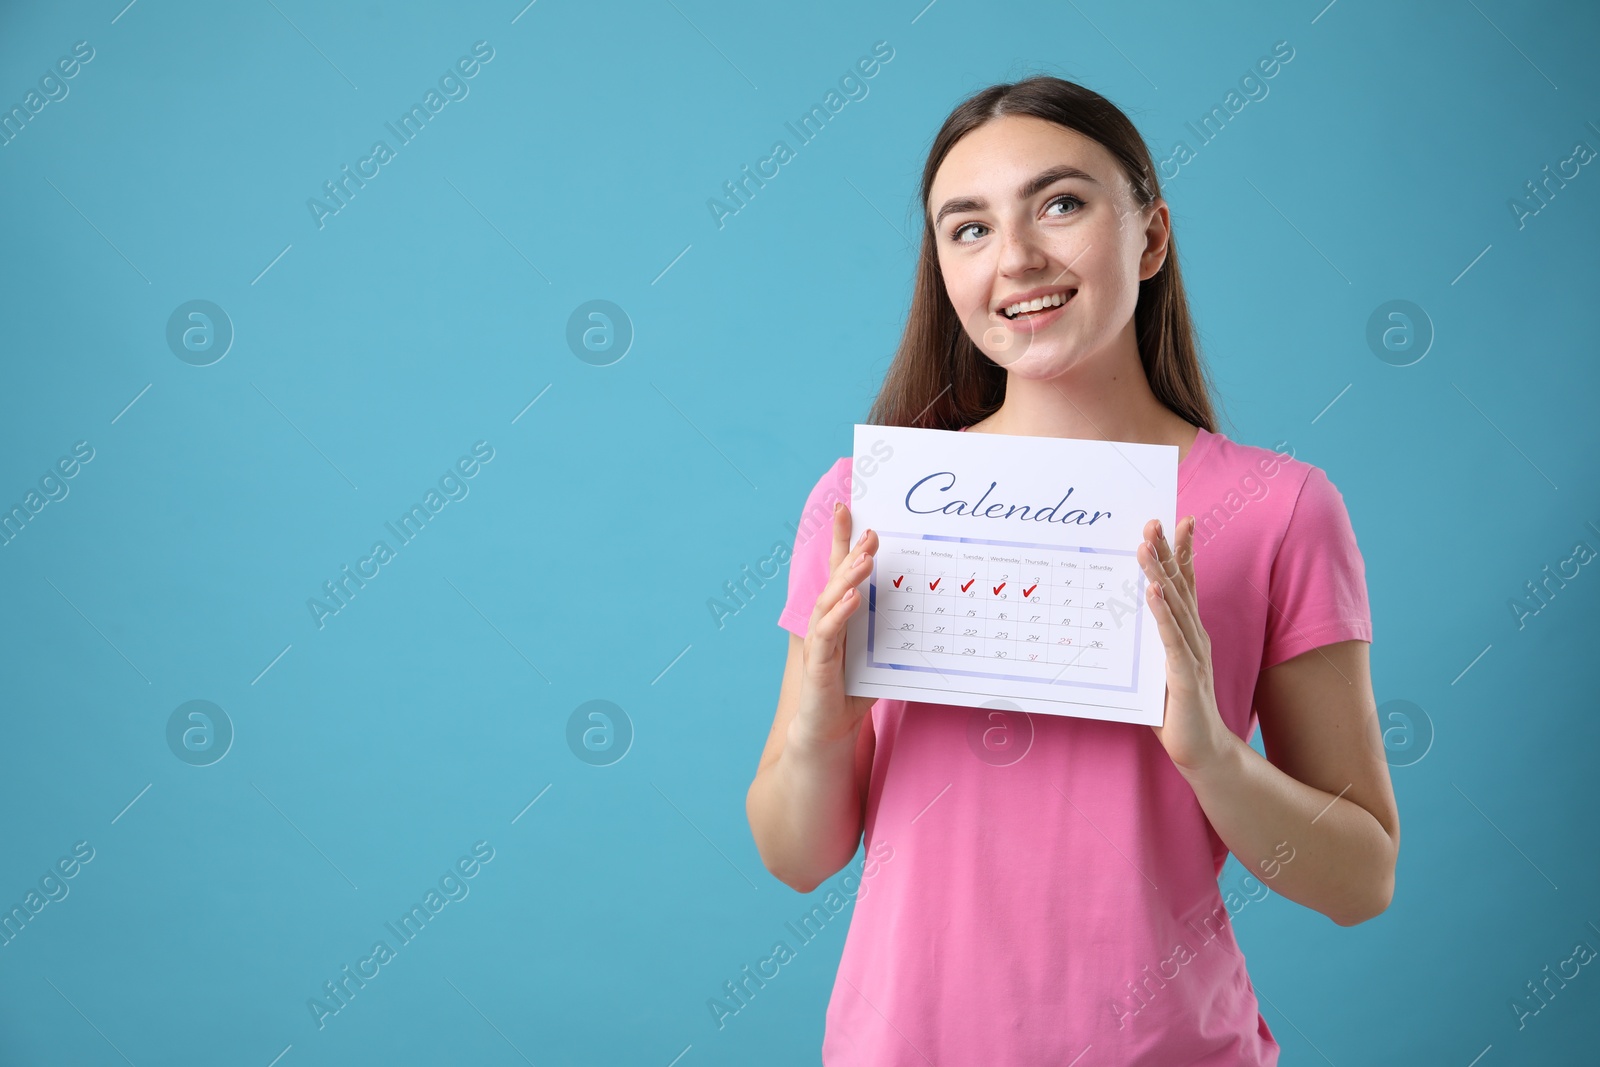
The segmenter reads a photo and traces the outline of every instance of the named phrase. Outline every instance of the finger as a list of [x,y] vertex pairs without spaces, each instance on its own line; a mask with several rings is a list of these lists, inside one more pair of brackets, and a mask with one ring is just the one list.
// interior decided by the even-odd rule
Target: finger
[[1189,585],[1179,563],[1165,539],[1164,530],[1158,529],[1155,550],[1155,559],[1167,583],[1163,590],[1176,621],[1197,656],[1203,645],[1201,627],[1192,589]]
[[847,589],[855,588],[870,575],[877,542],[875,533],[868,528],[838,566],[834,568],[818,598],[813,611],[813,621],[832,610]]
[[1187,638],[1179,626],[1171,607],[1163,593],[1164,586],[1153,582],[1147,587],[1146,596],[1157,623],[1165,647],[1174,660],[1169,659],[1169,666],[1178,668],[1180,677],[1185,676],[1188,668],[1192,667],[1194,658],[1192,649]]
[[832,520],[832,543],[830,552],[829,569],[830,575],[835,571],[848,550],[852,519],[847,507],[840,501],[834,504]]
[[[837,570],[839,565],[851,549],[849,541],[853,525],[853,515],[847,505],[839,501],[835,503],[832,521],[832,543],[830,553],[829,571],[830,575]],[[859,548],[865,540],[867,531],[863,531],[862,537],[857,540],[855,548]]]
[[1184,609],[1188,608],[1188,613],[1191,617],[1198,618],[1193,587],[1188,574],[1184,571],[1180,560],[1167,540],[1165,530],[1158,524],[1156,535],[1156,545],[1157,557],[1161,563],[1164,571],[1172,581],[1179,594],[1178,600],[1174,605],[1174,611],[1181,620],[1184,616]]
[[828,666],[843,647],[849,619],[862,599],[853,587],[846,587],[845,594],[840,595],[831,607],[813,619],[808,634],[816,636],[812,646],[819,655],[815,662]]
[[1198,592],[1194,568],[1194,536],[1196,525],[1195,516],[1191,514],[1178,522],[1177,543],[1174,559],[1180,573],[1195,652],[1201,660],[1209,659],[1211,643],[1202,621],[1198,603]]
[[1197,607],[1197,586],[1194,573],[1194,537],[1196,526],[1195,516],[1191,514],[1179,522],[1177,557],[1190,588],[1194,595],[1194,601]]
[[1159,549],[1153,549],[1150,541],[1141,542],[1138,550],[1139,561],[1152,585],[1160,587],[1162,599],[1185,643],[1193,650],[1199,647],[1192,620],[1182,592],[1178,587],[1176,563],[1168,556],[1168,562],[1163,564],[1159,556]]

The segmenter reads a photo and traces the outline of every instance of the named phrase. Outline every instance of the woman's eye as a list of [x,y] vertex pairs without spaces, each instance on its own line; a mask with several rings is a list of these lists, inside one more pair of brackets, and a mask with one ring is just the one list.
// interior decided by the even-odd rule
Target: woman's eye
[[962,240],[962,236],[963,232],[975,227],[982,229],[987,229],[982,224],[973,222],[961,225],[951,232],[951,239],[957,243],[971,243]]
[[1070,202],[1080,207],[1083,205],[1083,201],[1071,194],[1065,194],[1050,201],[1046,206],[1047,212],[1049,208],[1062,203]]
[[[1049,201],[1046,206],[1046,213],[1050,214],[1050,209],[1058,205],[1072,205],[1072,210],[1056,213],[1055,217],[1062,217],[1067,214],[1075,213],[1077,209],[1084,206],[1084,201],[1072,194],[1064,194]],[[989,228],[980,223],[970,222],[956,227],[950,234],[950,239],[956,243],[970,243],[982,234],[967,239],[963,236],[971,229],[985,230]]]

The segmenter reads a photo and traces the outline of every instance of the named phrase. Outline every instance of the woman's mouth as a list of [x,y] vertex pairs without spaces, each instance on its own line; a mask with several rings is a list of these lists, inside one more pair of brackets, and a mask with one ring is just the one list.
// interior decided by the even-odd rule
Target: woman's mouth
[[1002,311],[1002,315],[1009,324],[1024,332],[1033,332],[1047,326],[1061,316],[1064,310],[1079,290],[1073,289],[1061,294],[1056,294],[1006,308]]

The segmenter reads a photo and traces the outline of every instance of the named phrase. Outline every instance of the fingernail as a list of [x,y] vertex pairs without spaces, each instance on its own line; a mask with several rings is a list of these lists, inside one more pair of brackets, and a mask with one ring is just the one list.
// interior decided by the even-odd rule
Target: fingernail
[[833,510],[836,515],[842,506],[842,502],[836,500]]

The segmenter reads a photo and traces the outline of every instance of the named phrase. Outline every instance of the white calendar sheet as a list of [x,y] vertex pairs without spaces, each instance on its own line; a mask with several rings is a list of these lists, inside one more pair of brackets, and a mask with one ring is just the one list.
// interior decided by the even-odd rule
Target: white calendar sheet
[[870,574],[857,589],[865,604],[849,620],[845,671],[847,694],[1158,725],[1164,720],[1165,654],[1153,611],[1145,602],[1147,580],[1135,554],[1146,521],[1159,518],[1170,543],[1175,525],[1178,446],[855,425],[852,479],[852,541],[870,526],[881,542]]

